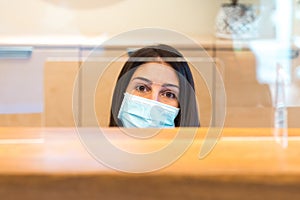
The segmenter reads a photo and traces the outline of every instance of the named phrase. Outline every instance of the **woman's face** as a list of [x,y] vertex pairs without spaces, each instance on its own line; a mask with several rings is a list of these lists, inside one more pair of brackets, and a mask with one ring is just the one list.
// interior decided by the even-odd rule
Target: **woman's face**
[[138,96],[153,100],[179,108],[179,103],[178,101],[180,89],[179,88],[179,82],[178,77],[175,71],[172,67],[167,64],[163,63],[150,62],[140,65],[134,73],[127,87],[126,92]]

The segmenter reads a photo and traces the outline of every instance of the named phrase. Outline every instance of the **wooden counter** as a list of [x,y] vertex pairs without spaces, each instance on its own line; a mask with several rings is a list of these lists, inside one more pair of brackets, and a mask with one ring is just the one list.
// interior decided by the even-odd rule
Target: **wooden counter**
[[[187,128],[182,130],[187,134],[197,131],[192,144],[184,154],[172,164],[160,170],[147,173],[128,173],[116,171],[105,166],[91,156],[80,140],[75,128],[0,128],[0,193],[1,199],[202,199],[300,199],[300,129],[289,129],[288,147],[284,148],[275,141],[272,135],[272,129],[224,129],[214,149],[203,159],[199,159],[199,153],[208,129],[204,128],[196,129]],[[168,144],[179,129],[164,130],[154,137],[148,140],[140,140],[128,138],[118,129],[114,128],[102,130],[106,136],[120,148],[130,151],[153,150]],[[97,133],[95,128],[80,128],[83,132],[92,136]]]

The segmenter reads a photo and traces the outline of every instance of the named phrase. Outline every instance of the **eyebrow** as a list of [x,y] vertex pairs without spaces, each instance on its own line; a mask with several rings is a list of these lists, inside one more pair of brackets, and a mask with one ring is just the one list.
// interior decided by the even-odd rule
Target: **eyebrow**
[[[142,77],[136,77],[131,80],[136,80],[136,79],[144,81],[150,84],[154,83],[150,80],[146,78]],[[173,84],[167,83],[161,85],[164,87],[174,87],[179,89],[179,86]]]

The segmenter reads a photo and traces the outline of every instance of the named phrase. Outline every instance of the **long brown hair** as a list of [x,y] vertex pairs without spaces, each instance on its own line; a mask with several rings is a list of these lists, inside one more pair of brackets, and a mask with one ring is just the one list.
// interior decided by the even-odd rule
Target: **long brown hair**
[[[196,100],[195,94],[194,83],[193,77],[187,62],[183,60],[182,54],[172,47],[165,45],[159,44],[161,45],[151,46],[145,47],[138,50],[131,54],[128,60],[124,65],[118,77],[116,86],[114,90],[112,102],[110,121],[109,126],[123,126],[121,121],[117,118],[120,107],[124,97],[124,94],[131,78],[136,69],[141,65],[148,61],[143,60],[139,60],[136,58],[161,58],[161,60],[171,66],[176,72],[179,79],[179,85],[180,89],[179,96],[179,104],[180,110],[177,116],[174,121],[176,127],[199,127],[200,125]],[[182,60],[178,62],[173,60],[163,59],[165,58],[179,58]]]

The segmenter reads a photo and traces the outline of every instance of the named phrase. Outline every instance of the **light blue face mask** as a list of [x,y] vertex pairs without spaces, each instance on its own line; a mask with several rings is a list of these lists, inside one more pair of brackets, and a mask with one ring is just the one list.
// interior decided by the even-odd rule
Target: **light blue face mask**
[[133,127],[142,128],[163,128],[174,127],[174,121],[180,109],[166,104],[161,103],[157,101],[151,100],[141,97],[127,93],[126,92],[123,101],[119,111],[118,117],[122,122],[124,127],[129,128]]

